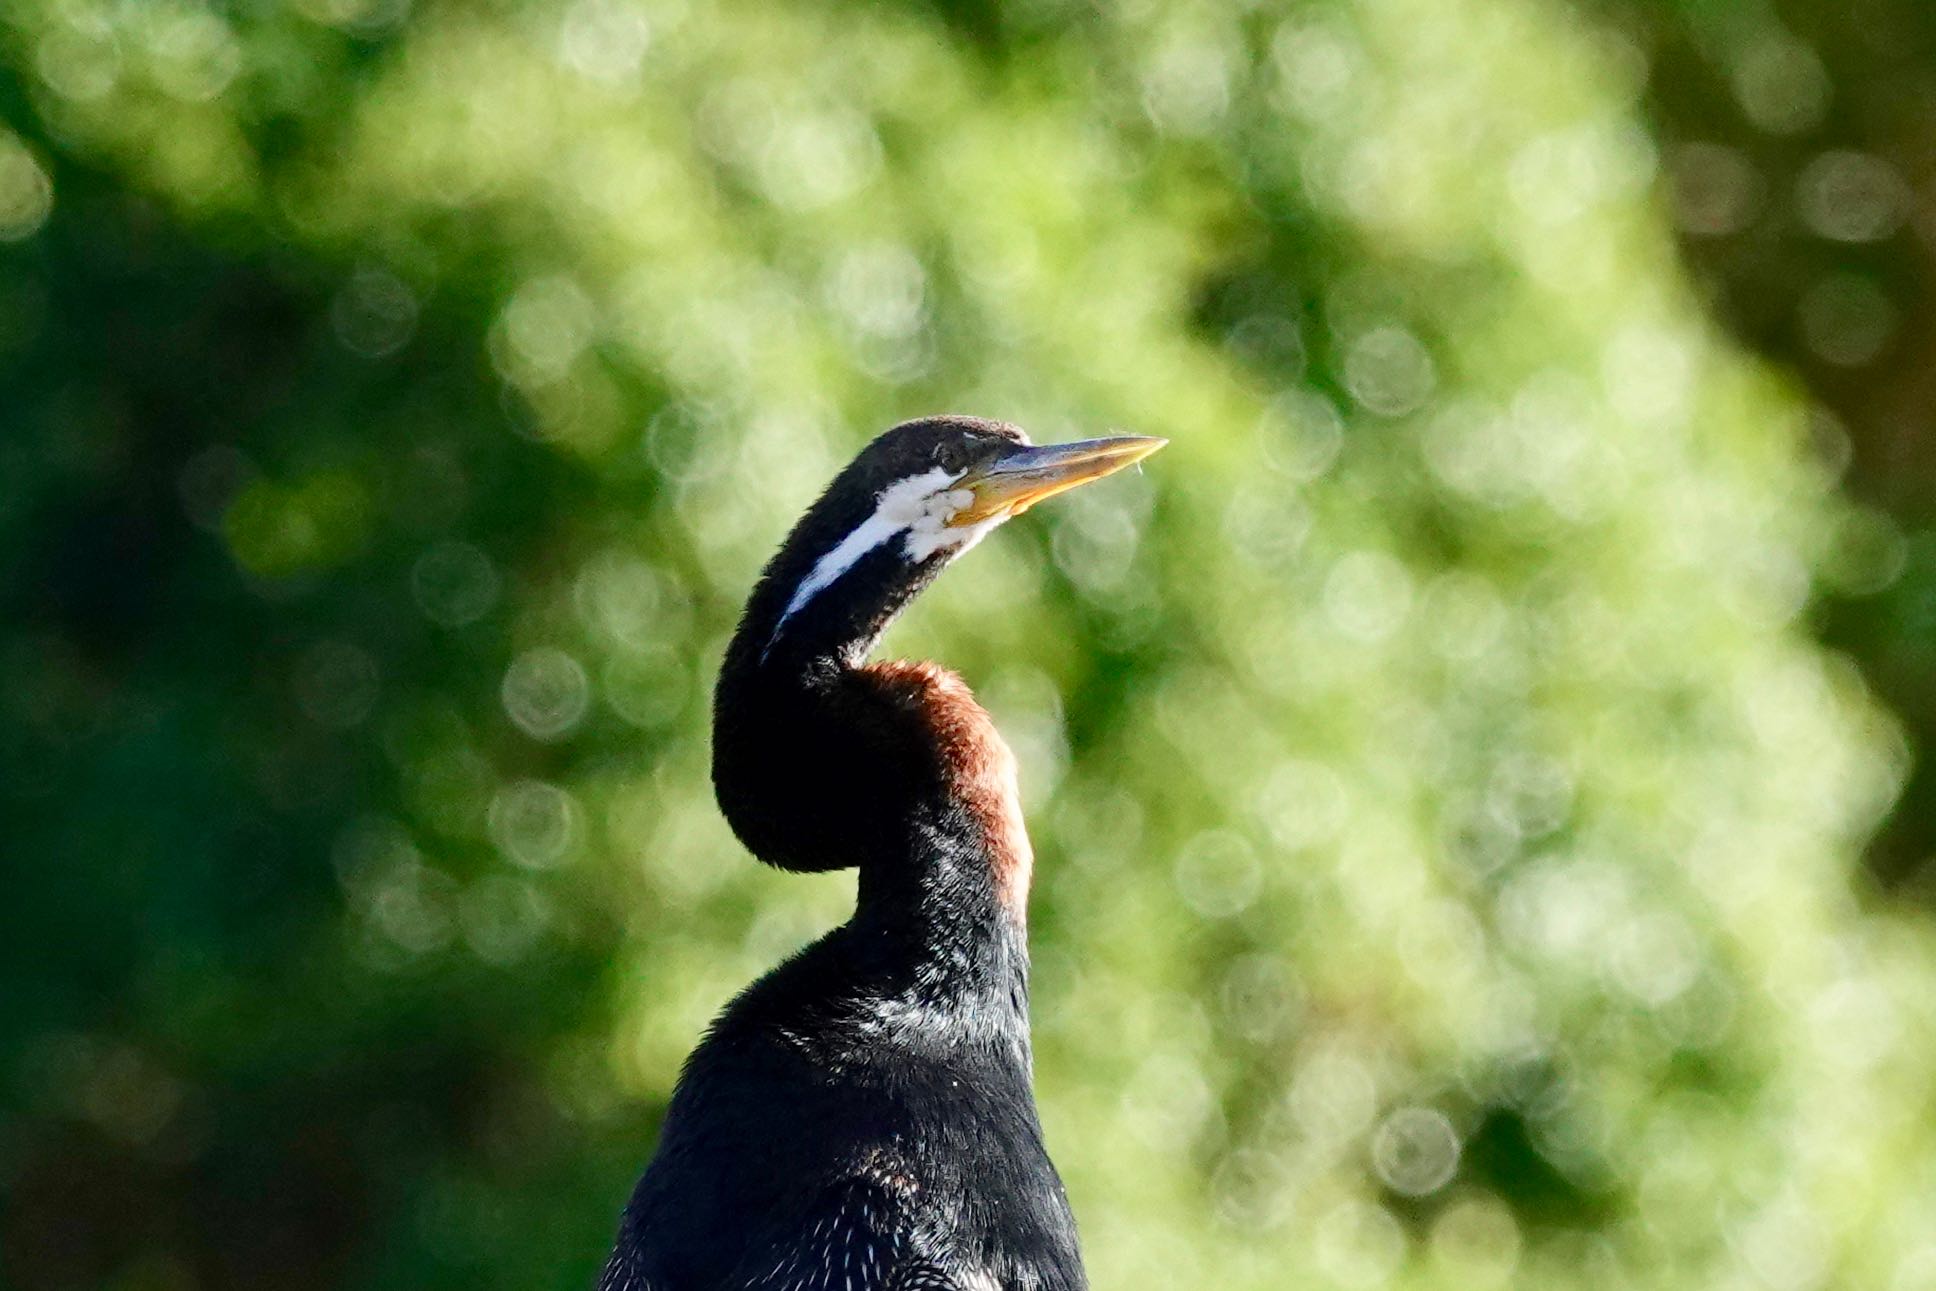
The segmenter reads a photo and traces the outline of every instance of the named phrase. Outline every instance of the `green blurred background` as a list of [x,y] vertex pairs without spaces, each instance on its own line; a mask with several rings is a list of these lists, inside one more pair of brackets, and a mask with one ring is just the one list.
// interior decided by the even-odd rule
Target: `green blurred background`
[[729,837],[707,786],[707,692],[755,569],[826,477],[878,428],[932,410],[1007,417],[1046,441],[1122,428],[1175,441],[1147,470],[1044,507],[982,547],[928,595],[888,644],[963,670],[1017,747],[1039,859],[1034,919],[1038,1085],[1100,1288],[1936,1288],[1936,763],[1918,756],[1936,730],[1936,316],[1936,12],[1923,0],[1323,0],[1226,4],[553,0],[6,0],[0,33],[0,1283],[23,1289],[586,1288],[689,1045],[733,989],[843,915],[852,880],[765,873]]

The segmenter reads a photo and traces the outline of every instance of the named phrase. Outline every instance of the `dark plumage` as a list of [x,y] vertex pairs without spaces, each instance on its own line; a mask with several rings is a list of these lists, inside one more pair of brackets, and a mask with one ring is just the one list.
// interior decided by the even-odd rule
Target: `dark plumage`
[[1044,1146],[1031,1088],[1025,908],[1031,860],[1008,749],[959,677],[931,664],[864,663],[884,627],[956,554],[1031,502],[1144,457],[1163,441],[1126,438],[1035,450],[1012,426],[951,416],[907,423],[874,440],[798,523],[757,584],[723,664],[715,702],[714,779],[718,802],[737,835],[760,860],[800,872],[859,866],[858,902],[853,918],[748,988],[721,1014],[687,1064],[669,1108],[657,1152],[628,1206],[600,1291],[884,1291],[1085,1287],[1070,1207]]

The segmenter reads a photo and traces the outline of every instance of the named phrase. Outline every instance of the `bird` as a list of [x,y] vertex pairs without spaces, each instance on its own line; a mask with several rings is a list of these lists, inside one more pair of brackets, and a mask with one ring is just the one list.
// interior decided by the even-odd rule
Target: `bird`
[[788,872],[858,869],[853,916],[743,990],[712,1023],[680,1072],[654,1152],[625,1209],[598,1291],[1079,1291],[1087,1286],[1070,1202],[1045,1147],[1032,1085],[1026,906],[1034,858],[1018,802],[1016,759],[959,675],[930,662],[868,661],[886,626],[952,561],[1032,504],[1140,461],[1168,441],[1135,434],[1040,446],[1008,423],[948,414],[904,422],[872,439],[803,515],[761,573],[725,652],[714,695],[712,776],[717,805],[752,856]]

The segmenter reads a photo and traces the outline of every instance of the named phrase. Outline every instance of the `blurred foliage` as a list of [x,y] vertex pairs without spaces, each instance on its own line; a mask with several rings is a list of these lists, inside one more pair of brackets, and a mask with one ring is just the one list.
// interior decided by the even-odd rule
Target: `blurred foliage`
[[[1629,4],[1601,8],[1645,52],[1653,68],[1647,106],[1664,141],[1666,190],[1701,293],[1715,315],[1742,340],[1791,368],[1820,402],[1821,439],[1864,507],[1843,516],[1824,567],[1826,639],[1854,655],[1924,748],[1936,743],[1936,442],[1928,433],[1936,294],[1936,204],[1930,199],[1936,164],[1936,10],[1914,0],[1868,0],[1850,5]],[[1936,764],[1924,758],[1915,769],[1894,817],[1869,855],[1878,876],[1926,905],[1936,893]]]
[[[679,0],[10,0],[0,18],[0,805],[7,899],[0,903],[0,1267],[19,1288],[585,1287],[688,1047],[732,990],[841,915],[852,881],[767,874],[740,854],[709,801],[705,731],[711,670],[756,567],[828,473],[879,427],[940,408],[1013,418],[1045,440],[1121,427],[1174,438],[1149,471],[1042,507],[944,578],[889,643],[960,667],[1019,749],[1037,849],[1037,1081],[1099,1287],[1921,1287],[1936,1285],[1936,939],[1914,904],[1865,900],[1859,857],[1910,770],[1906,744],[1866,691],[1863,668],[1921,727],[1934,722],[1927,610],[1936,585],[1921,404],[1931,20],[1910,0],[1796,18],[1770,6],[1527,0],[1336,0],[1284,6],[687,5]],[[1895,855],[1926,843],[1927,822],[1895,825]]]

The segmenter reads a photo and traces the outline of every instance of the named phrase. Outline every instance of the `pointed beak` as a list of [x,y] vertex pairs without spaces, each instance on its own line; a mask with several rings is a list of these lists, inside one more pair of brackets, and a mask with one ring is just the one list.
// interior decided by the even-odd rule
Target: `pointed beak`
[[1052,445],[1020,447],[972,470],[953,486],[973,494],[973,501],[947,521],[950,526],[970,525],[1001,513],[1018,514],[1046,498],[1113,473],[1142,460],[1167,444],[1167,439],[1144,436],[1119,436]]

